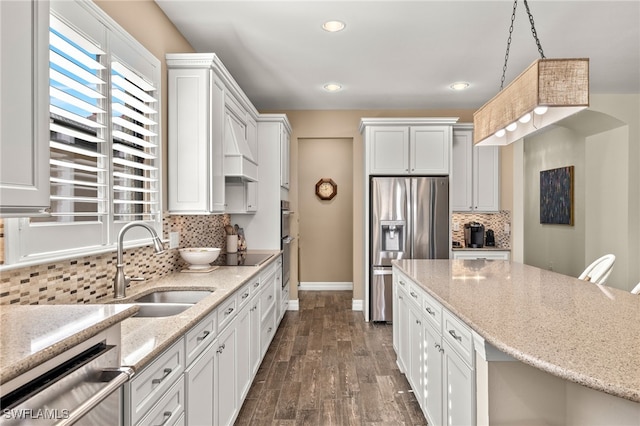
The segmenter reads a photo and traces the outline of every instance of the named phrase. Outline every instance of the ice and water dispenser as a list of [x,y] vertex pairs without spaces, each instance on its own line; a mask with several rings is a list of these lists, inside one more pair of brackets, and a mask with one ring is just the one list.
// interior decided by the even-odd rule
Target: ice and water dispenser
[[405,239],[406,239],[406,221],[381,221],[380,224],[381,228],[382,244],[381,248],[383,252],[403,251]]

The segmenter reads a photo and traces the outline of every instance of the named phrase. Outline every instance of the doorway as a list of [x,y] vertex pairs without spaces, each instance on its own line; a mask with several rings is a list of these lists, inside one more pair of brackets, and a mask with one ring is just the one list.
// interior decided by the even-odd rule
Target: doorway
[[[299,220],[299,272],[300,290],[353,290],[353,138],[300,138],[298,142],[298,198]],[[337,195],[330,200],[322,200],[315,193],[316,184],[323,178],[331,179],[337,186]]]

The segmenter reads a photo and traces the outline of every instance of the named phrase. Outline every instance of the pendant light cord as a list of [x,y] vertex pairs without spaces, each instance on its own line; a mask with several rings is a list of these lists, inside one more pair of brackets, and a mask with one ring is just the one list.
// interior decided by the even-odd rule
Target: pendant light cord
[[[504,86],[505,79],[512,38],[512,34],[516,15],[517,4],[518,0],[514,0],[513,8],[509,30],[509,35],[508,37],[502,76],[501,79],[500,90],[502,90]],[[541,59],[546,59],[539,39],[535,27],[534,19],[530,11],[529,6],[527,0],[523,0],[528,16],[531,26],[531,31],[537,46]]]

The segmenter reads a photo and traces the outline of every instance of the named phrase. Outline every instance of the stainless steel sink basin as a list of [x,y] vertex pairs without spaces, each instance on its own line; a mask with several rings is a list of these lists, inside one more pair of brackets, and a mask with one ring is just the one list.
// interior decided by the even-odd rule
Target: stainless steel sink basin
[[159,290],[134,299],[134,302],[139,303],[164,304],[172,303],[181,304],[194,304],[206,297],[210,295],[213,291],[207,290]]
[[133,317],[166,317],[180,314],[189,308],[193,306],[193,304],[187,303],[142,303],[137,305],[139,308],[138,312]]

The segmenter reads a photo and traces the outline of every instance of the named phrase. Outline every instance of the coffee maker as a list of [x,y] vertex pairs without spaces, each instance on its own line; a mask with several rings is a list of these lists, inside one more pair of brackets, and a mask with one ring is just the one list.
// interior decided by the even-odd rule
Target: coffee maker
[[484,245],[484,236],[485,230],[484,225],[477,222],[469,222],[464,225],[465,246],[469,248],[482,248]]

